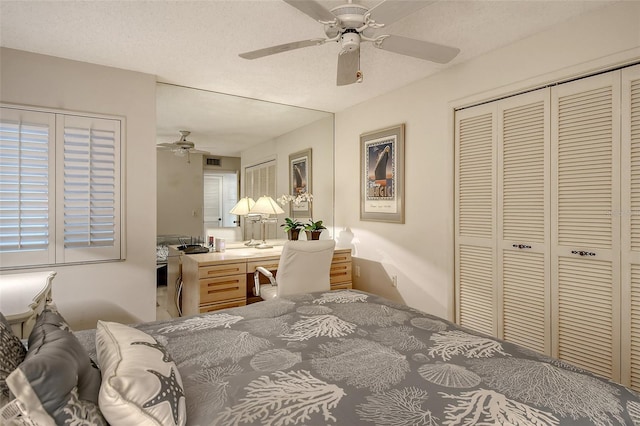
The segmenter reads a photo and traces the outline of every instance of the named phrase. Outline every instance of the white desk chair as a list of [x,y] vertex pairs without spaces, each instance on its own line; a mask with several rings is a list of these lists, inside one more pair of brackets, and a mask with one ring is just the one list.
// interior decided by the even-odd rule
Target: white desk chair
[[[254,276],[254,294],[265,300],[275,297],[319,291],[330,291],[330,269],[335,247],[335,240],[326,240],[306,241],[287,241],[283,248],[277,271],[277,278],[274,279],[273,274],[264,267],[257,267]],[[261,285],[259,281],[260,273],[268,277],[270,283]]]

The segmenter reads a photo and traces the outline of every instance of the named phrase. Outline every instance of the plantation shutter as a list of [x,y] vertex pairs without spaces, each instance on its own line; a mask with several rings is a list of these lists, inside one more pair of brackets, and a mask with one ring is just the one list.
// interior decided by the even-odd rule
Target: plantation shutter
[[497,327],[495,316],[496,308],[495,277],[495,216],[495,196],[496,178],[494,165],[496,140],[495,129],[495,105],[484,105],[456,112],[456,202],[456,256],[457,322],[465,327],[492,335],[496,335]]
[[620,261],[619,257],[620,227],[619,215],[611,213],[620,211],[619,148],[619,100],[620,72],[614,72],[557,86],[552,95],[552,151],[555,156],[552,167],[552,208],[554,223],[552,251],[553,311],[555,331],[553,355],[603,376],[619,380],[620,294]]
[[57,201],[62,210],[57,219],[58,243],[57,255],[60,262],[72,262],[117,259],[121,258],[120,249],[120,121],[116,120],[65,115],[58,115],[58,138],[57,153],[62,162],[58,170]]
[[4,266],[44,265],[55,262],[54,225],[54,190],[55,176],[49,171],[54,170],[55,155],[52,155],[54,145],[55,127],[54,115],[50,114],[3,107],[0,111],[0,263]]
[[548,88],[498,101],[498,217],[498,301],[498,337],[543,353],[550,353],[550,315],[549,302],[550,293],[549,240],[549,108],[550,94]]
[[623,285],[622,338],[622,383],[630,387],[636,391],[640,391],[640,65],[622,71],[622,144],[621,161],[622,181],[622,208],[619,216],[622,220],[622,281]]

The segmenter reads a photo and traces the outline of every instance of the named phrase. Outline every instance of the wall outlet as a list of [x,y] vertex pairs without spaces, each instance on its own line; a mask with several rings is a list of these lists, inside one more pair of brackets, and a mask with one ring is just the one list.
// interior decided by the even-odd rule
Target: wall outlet
[[360,277],[360,267],[359,265],[355,265],[355,275],[356,277]]
[[393,287],[397,287],[397,277],[398,276],[394,275],[391,277],[392,285]]

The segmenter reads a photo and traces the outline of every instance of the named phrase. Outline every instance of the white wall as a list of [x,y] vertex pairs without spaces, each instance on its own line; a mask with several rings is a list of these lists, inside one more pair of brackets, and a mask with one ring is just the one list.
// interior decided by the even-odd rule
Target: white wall
[[[207,166],[203,165],[203,154],[190,154],[190,164],[185,157],[179,157],[170,151],[157,151],[157,235],[179,235],[203,238],[206,236],[203,221],[203,196],[204,186],[203,175],[205,167],[210,171],[217,172],[240,172],[240,158],[211,155],[210,156],[221,159],[222,166]],[[237,230],[233,229],[221,230],[216,231],[222,236],[237,235]]]
[[[120,262],[46,268],[58,272],[53,284],[53,296],[61,312],[74,329],[94,327],[97,319],[131,322],[155,320],[156,286],[155,252],[156,208],[155,119],[155,76],[3,48],[0,51],[0,102],[122,116],[126,117],[126,150],[125,202],[126,206],[126,239],[127,260]],[[21,271],[4,271],[1,273],[12,273]]]
[[157,235],[178,235],[198,237],[203,237],[203,158],[202,154],[191,154],[189,164],[186,157],[179,157],[170,151],[157,151]]
[[[308,148],[312,150],[312,170],[311,193],[314,198],[312,205],[312,217],[314,221],[322,220],[327,229],[320,234],[322,239],[333,239],[333,192],[334,188],[333,169],[333,141],[334,137],[333,116],[331,116],[277,138],[277,154],[278,158],[277,177],[278,196],[289,193],[290,184],[289,169],[289,155]],[[289,205],[283,207],[286,213],[278,216],[279,224],[284,223],[284,218],[289,216]],[[286,238],[286,234],[279,228],[280,238]],[[301,235],[301,239],[307,238]],[[308,222],[303,219],[304,223]]]
[[[374,292],[443,317],[453,319],[454,269],[454,179],[453,108],[503,95],[635,60],[640,60],[640,2],[620,2],[490,53],[388,94],[336,114],[335,171],[336,191],[335,206],[337,239],[340,246],[354,248],[354,287]],[[391,126],[406,122],[405,170],[406,224],[390,224],[359,221],[359,134]],[[399,284],[393,288],[391,278],[395,275]]]
[[[289,155],[308,148],[312,148],[312,188],[311,192],[314,198],[312,209],[314,221],[322,220],[327,229],[321,235],[322,239],[333,238],[334,205],[333,200],[334,182],[333,159],[334,119],[332,115],[325,118],[261,144],[242,153],[242,171],[244,179],[244,168],[263,162],[275,159],[277,172],[277,197],[289,193]],[[285,213],[278,216],[278,224],[284,223],[284,218],[288,216],[289,205],[283,207]],[[286,239],[286,233],[278,226],[277,239]],[[240,193],[244,193],[243,187]]]

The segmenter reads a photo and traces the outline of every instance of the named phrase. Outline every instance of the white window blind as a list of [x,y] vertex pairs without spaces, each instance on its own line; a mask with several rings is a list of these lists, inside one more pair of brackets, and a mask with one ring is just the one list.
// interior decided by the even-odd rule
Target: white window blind
[[54,261],[55,247],[52,243],[53,236],[50,230],[54,220],[51,212],[54,206],[52,169],[54,156],[50,152],[53,139],[54,117],[49,114],[3,108],[0,117],[0,265],[24,266],[32,264],[46,264]]
[[121,259],[120,240],[120,120],[80,116],[59,113],[39,112],[3,107],[0,116],[0,245],[1,267],[9,267]]

